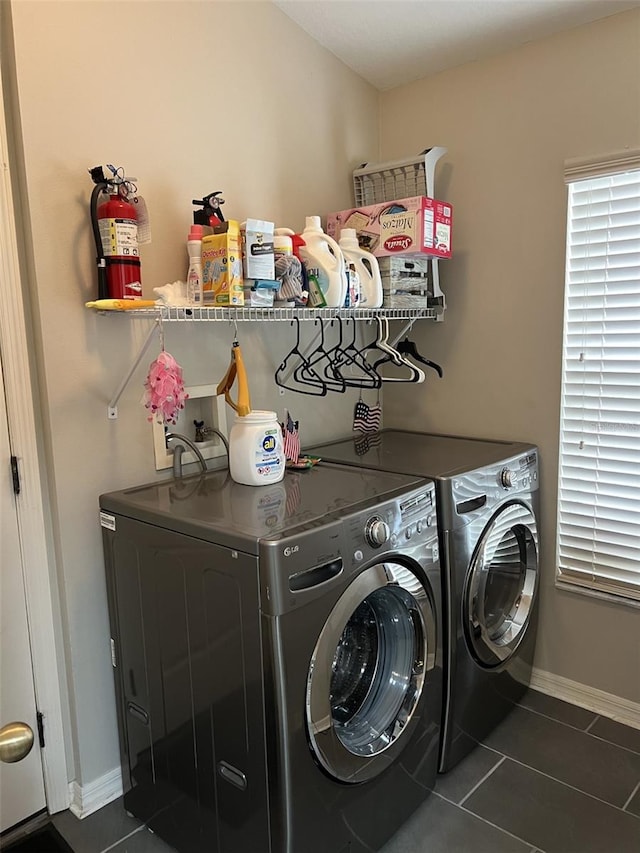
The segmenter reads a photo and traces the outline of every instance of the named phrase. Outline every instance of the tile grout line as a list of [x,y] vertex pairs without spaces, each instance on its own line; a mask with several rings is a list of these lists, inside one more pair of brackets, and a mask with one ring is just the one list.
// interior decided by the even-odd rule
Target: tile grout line
[[600,717],[600,715],[596,715],[589,725],[584,731],[587,733],[590,733],[590,729],[599,721]]
[[[445,801],[448,802],[474,818],[481,821],[502,833],[529,847],[530,849],[529,853],[533,853],[539,849],[534,846],[529,842],[506,829],[488,820],[484,817],[474,812],[460,804],[457,804],[451,801],[434,791],[433,793]],[[497,766],[503,762],[499,762]]]
[[503,754],[501,759],[487,772],[457,804],[457,805],[462,806],[467,799],[476,791],[485,780],[491,776],[494,772],[505,760],[506,756]]
[[516,707],[534,714],[536,715],[570,728],[576,731],[586,733],[591,726],[596,722],[597,716],[590,723],[588,728],[584,729],[562,720],[539,711],[520,704],[519,703]]
[[100,853],[106,853],[111,850],[112,850],[124,841],[128,839],[132,836],[141,831],[145,829],[145,824],[141,825],[124,836],[100,851]]
[[622,808],[623,811],[626,811],[627,807],[633,799],[635,795],[640,789],[640,782],[638,782],[638,783],[633,790]]
[[589,730],[597,721],[600,717],[599,715],[590,723],[586,730],[565,722],[556,718],[532,709],[522,705],[517,705],[516,707],[542,717],[551,721],[567,727],[573,730],[587,734],[594,739],[626,751],[634,755],[640,755],[638,751],[602,737],[598,735],[592,734]]
[[610,745],[618,748],[637,756],[640,754],[637,750],[629,747],[624,746],[620,744],[607,739],[595,734],[588,732],[589,736],[596,740],[606,743]]
[[[622,812],[622,808],[595,795],[580,789],[549,774],[510,756],[505,757],[517,764],[543,776],[574,791],[597,801],[610,807]],[[625,813],[640,820],[640,816],[636,816],[631,812],[623,812]]]

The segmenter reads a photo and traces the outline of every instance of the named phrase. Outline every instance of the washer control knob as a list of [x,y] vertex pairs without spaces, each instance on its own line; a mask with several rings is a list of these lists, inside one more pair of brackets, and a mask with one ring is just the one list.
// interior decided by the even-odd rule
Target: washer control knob
[[512,470],[506,467],[500,472],[499,479],[500,485],[507,489],[511,488],[514,484],[514,476]]
[[365,532],[365,537],[368,543],[373,547],[380,547],[388,541],[390,537],[390,529],[387,523],[377,516],[370,518],[366,525]]

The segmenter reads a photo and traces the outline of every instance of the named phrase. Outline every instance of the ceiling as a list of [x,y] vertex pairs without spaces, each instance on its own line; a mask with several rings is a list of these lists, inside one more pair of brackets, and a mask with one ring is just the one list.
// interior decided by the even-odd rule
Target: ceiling
[[387,90],[455,66],[501,53],[538,39],[633,8],[640,7],[640,0],[272,0],[278,7],[317,41],[379,90]]

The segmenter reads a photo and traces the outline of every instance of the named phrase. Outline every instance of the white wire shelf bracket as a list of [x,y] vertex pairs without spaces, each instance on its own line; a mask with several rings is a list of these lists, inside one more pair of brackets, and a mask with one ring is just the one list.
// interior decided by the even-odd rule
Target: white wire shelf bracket
[[137,309],[124,312],[103,312],[111,314],[124,313],[129,317],[161,319],[170,322],[195,322],[292,321],[296,319],[303,321],[334,318],[362,320],[373,319],[378,316],[402,320],[437,319],[441,309],[433,308],[361,308],[357,309],[339,308],[298,308],[288,307],[284,308],[232,307],[158,306],[157,308]]
[[[104,311],[99,313],[106,315],[124,314],[129,317],[145,318],[155,320],[135,359],[108,404],[107,413],[108,419],[114,420],[118,418],[117,403],[136,369],[149,347],[156,333],[162,337],[162,323],[167,322],[205,322],[218,321],[232,323],[247,321],[295,321],[331,320],[337,318],[364,321],[382,317],[392,320],[404,320],[406,323],[392,341],[393,346],[408,332],[418,319],[440,319],[440,310],[432,308],[383,308],[372,309],[322,308],[273,308],[231,307],[157,306],[159,307],[121,311]],[[311,341],[310,348],[314,345],[320,333],[317,331],[315,338]]]

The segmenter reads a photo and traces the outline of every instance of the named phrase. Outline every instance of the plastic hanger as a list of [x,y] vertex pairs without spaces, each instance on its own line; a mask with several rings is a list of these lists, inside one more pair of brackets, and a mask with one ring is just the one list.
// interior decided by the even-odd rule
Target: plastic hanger
[[388,340],[389,333],[388,320],[386,317],[376,317],[378,324],[378,336],[373,346],[384,354],[373,365],[373,369],[377,370],[380,365],[387,363],[392,363],[397,366],[408,368],[412,374],[408,377],[388,377],[380,375],[381,382],[401,382],[414,383],[418,384],[424,382],[426,376],[424,372],[408,360],[391,345]]
[[[300,322],[297,317],[291,322],[296,325],[296,341],[291,351],[287,354],[275,373],[274,380],[279,387],[299,393],[314,396],[325,396],[327,392],[327,387],[322,377],[318,375],[312,365],[308,364],[306,358],[300,348]],[[291,374],[293,378],[297,378],[295,374],[302,365],[306,368],[306,375],[300,384],[287,384],[286,376],[294,364]],[[314,390],[305,390],[299,385],[301,384],[307,389],[311,388]]]
[[415,343],[407,337],[396,345],[397,351],[402,354],[407,355],[433,369],[441,379],[443,376],[443,371],[440,365],[430,360],[423,357],[418,351]]
[[[348,387],[364,389],[379,389],[382,383],[379,375],[366,360],[362,352],[355,346],[356,334],[356,322],[351,319],[344,320],[346,325],[350,323],[353,330],[351,341],[344,347],[342,337],[343,325],[342,320],[338,318],[340,325],[340,335],[333,359],[333,371],[344,380]],[[345,368],[355,368],[361,371],[362,376],[345,375],[341,372]]]
[[299,382],[310,382],[313,386],[316,381],[315,377],[321,374],[321,381],[327,389],[342,393],[347,389],[344,379],[333,372],[332,365],[332,355],[325,349],[324,336],[324,324],[320,318],[314,322],[320,325],[320,342],[313,351],[306,356],[305,363],[294,369],[294,378]]
[[[249,414],[251,410],[248,383],[240,346],[238,340],[234,339],[231,352],[231,359],[228,370],[223,378],[217,386],[217,395],[224,394],[226,402],[236,411],[238,415],[243,417]],[[232,400],[230,396],[230,391],[237,377],[238,383],[238,399],[237,403]]]

